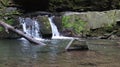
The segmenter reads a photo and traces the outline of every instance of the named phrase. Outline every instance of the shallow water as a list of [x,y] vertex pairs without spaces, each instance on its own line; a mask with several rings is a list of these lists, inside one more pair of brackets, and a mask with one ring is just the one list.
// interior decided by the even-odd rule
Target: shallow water
[[49,45],[45,46],[33,45],[28,42],[24,40],[0,40],[0,67],[120,67],[120,48],[116,41],[110,40],[88,40],[86,41],[86,45],[88,45],[89,49],[90,50],[82,51],[71,51],[69,52],[64,50],[65,46],[69,43],[69,40],[53,40],[45,41],[45,43]]

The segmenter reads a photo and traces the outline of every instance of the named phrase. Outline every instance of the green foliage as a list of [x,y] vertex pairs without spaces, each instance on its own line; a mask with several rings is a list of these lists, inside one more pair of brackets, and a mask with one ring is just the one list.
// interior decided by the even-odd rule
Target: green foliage
[[0,0],[1,6],[5,6],[3,7],[9,6],[10,0]]
[[0,0],[0,20],[2,16],[3,18],[7,16],[18,15],[20,14],[20,10],[19,12],[16,8],[10,7],[12,8],[9,7],[10,5],[11,0]]
[[55,11],[72,11],[70,10],[75,11],[82,11],[97,10],[101,10],[99,11],[104,10],[119,9],[120,7],[120,0],[50,0],[49,3],[49,10],[53,11],[57,10]]
[[62,20],[63,28],[71,29],[75,32],[74,33],[78,34],[85,30],[86,24],[87,23],[83,21],[78,17],[80,16],[71,15],[69,16],[63,16]]
[[[16,15],[20,15],[20,10],[19,12],[16,8],[10,7],[9,7],[11,0],[0,0],[0,20],[5,21],[7,23],[12,25],[14,23],[14,19]],[[0,31],[2,31],[4,29],[0,27]]]
[[110,33],[112,31],[116,29],[114,29],[116,26],[116,24],[109,24],[104,27],[103,28],[106,32]]
[[3,27],[0,27],[0,32],[4,30]]

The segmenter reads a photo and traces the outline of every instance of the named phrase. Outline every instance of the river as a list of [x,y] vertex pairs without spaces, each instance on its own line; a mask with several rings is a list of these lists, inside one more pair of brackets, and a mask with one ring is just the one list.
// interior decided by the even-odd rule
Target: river
[[110,40],[86,40],[86,45],[88,45],[89,49],[90,50],[78,51],[66,51],[64,50],[65,46],[69,43],[69,40],[62,40],[52,39],[54,40],[48,40],[43,42],[47,44],[47,46],[34,45],[29,43],[28,41],[24,40],[0,40],[0,67],[120,67],[120,47],[116,42],[118,41]]

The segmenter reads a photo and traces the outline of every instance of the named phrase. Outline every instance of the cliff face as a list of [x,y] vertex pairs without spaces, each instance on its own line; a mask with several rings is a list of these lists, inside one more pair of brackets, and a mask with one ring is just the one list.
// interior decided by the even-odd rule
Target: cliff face
[[105,10],[118,9],[120,8],[120,0],[100,0],[102,1],[98,0],[34,0],[36,1],[32,0],[13,0],[14,3],[20,6],[18,7],[20,8],[26,11],[26,12],[31,11],[31,12],[34,11],[49,11],[54,12],[69,11],[101,11]]

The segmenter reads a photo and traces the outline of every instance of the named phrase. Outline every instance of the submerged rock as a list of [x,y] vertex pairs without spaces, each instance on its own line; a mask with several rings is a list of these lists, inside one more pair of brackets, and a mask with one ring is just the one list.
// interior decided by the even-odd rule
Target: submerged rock
[[65,49],[68,51],[77,50],[89,50],[88,46],[86,42],[87,41],[76,39],[72,39],[68,44]]

